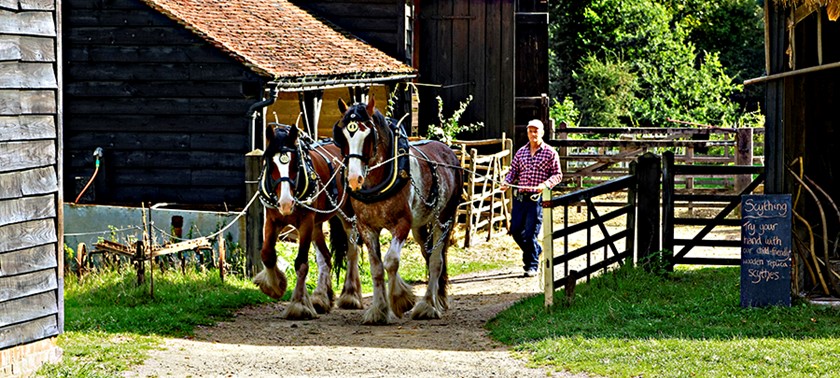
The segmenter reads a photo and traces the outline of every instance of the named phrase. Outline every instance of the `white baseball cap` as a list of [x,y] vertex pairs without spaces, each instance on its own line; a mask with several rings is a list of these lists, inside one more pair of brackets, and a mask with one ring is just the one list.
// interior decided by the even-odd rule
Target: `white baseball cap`
[[544,127],[543,123],[539,120],[538,119],[534,119],[529,121],[527,126],[530,127],[536,127],[541,129],[545,128]]

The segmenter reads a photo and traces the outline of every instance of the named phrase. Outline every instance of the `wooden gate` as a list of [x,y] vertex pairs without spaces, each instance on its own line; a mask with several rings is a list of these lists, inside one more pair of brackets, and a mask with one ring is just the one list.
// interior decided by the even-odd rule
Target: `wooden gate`
[[[662,223],[663,237],[663,250],[670,269],[676,264],[729,265],[740,265],[740,257],[688,257],[687,255],[695,246],[740,248],[740,240],[723,240],[706,238],[716,226],[739,226],[741,222],[740,216],[729,216],[740,204],[742,195],[753,193],[764,180],[764,167],[747,165],[735,166],[691,165],[674,165],[674,153],[670,152],[663,153],[662,203],[663,219]],[[677,176],[692,177],[730,177],[734,175],[756,176],[751,182],[738,192],[726,193],[704,193],[696,189],[688,188],[678,191],[675,184]],[[675,208],[679,202],[710,204],[722,209],[713,217],[675,217]],[[701,230],[691,239],[674,238],[676,226],[702,226]],[[681,247],[679,251],[675,253],[677,245]]]

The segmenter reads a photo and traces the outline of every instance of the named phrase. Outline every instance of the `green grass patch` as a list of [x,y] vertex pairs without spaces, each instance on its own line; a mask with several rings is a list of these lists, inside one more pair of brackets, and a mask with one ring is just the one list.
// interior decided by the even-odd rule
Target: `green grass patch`
[[174,271],[164,273],[154,272],[155,298],[150,297],[148,285],[137,287],[136,274],[129,270],[122,273],[114,271],[103,271],[85,276],[81,281],[71,275],[65,276],[65,332],[58,337],[58,344],[64,351],[64,358],[60,364],[45,366],[38,371],[40,376],[57,377],[76,376],[89,377],[112,376],[145,359],[148,350],[159,347],[163,336],[180,337],[191,335],[196,325],[209,325],[230,317],[235,310],[244,306],[270,301],[253,284],[235,276],[228,276],[222,283],[217,270],[198,272],[191,270],[184,274]]
[[[488,324],[492,337],[530,355],[533,363],[571,372],[620,377],[639,376],[681,377],[686,376],[714,377],[723,376],[835,376],[840,369],[840,309],[799,303],[791,307],[740,308],[739,268],[679,270],[666,276],[653,275],[636,268],[623,268],[613,273],[594,278],[588,283],[578,285],[573,306],[557,305],[549,312],[544,309],[542,296],[531,297],[502,312]],[[555,303],[564,303],[564,293],[555,292]]]

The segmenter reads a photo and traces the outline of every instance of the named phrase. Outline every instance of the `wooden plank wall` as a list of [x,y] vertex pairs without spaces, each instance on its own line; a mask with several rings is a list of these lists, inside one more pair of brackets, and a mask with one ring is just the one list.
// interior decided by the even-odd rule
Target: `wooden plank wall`
[[389,55],[403,62],[409,62],[411,57],[411,48],[407,41],[404,26],[408,17],[405,0],[292,0],[292,2],[316,16],[325,19]]
[[0,0],[0,350],[13,347],[59,334],[63,329],[63,281],[59,243],[62,228],[60,183],[61,179],[61,165],[58,160],[61,149],[60,92],[60,65],[57,59],[60,49],[58,37],[60,16],[54,0]]
[[420,86],[419,123],[421,135],[425,135],[428,125],[439,123],[436,96],[441,96],[444,103],[444,116],[449,116],[470,94],[474,97],[461,119],[461,123],[484,122],[485,128],[461,137],[464,139],[489,139],[501,137],[502,132],[512,136],[514,115],[514,0],[486,2],[447,0],[424,1],[416,3],[416,65],[420,73],[419,82],[435,86]]
[[66,197],[73,201],[77,193],[94,171],[93,150],[102,146],[105,154],[93,191],[96,203],[136,205],[144,201],[244,206],[244,155],[250,148],[250,121],[245,116],[248,107],[258,101],[265,81],[234,59],[176,23],[137,0],[64,0],[65,121],[66,147],[64,152],[66,177],[64,188]]

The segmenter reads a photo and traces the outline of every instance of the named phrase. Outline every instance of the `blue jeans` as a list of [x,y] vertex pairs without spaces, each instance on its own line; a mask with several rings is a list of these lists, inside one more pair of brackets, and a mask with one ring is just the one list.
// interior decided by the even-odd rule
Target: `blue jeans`
[[524,193],[524,196],[514,196],[512,207],[510,229],[510,233],[522,251],[523,253],[523,267],[525,271],[532,270],[537,270],[539,263],[539,259],[542,249],[538,239],[542,222],[542,208],[538,201],[533,201],[528,197],[529,193]]

